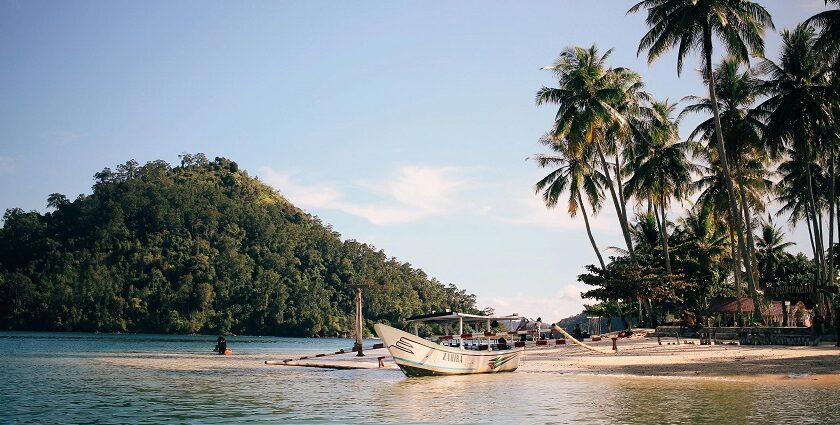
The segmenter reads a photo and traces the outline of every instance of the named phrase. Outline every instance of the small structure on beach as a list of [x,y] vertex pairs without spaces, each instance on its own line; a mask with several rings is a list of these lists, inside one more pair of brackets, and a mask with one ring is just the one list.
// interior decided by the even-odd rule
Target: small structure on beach
[[[738,299],[735,297],[715,297],[710,300],[708,311],[710,315],[721,315],[718,321],[718,325],[730,326],[737,322],[738,306]],[[769,321],[773,323],[782,324],[784,313],[783,309],[784,307],[783,303],[779,301],[773,301],[771,305]],[[752,298],[748,297],[741,297],[740,300],[741,313],[745,315],[751,315],[755,310],[755,306]]]

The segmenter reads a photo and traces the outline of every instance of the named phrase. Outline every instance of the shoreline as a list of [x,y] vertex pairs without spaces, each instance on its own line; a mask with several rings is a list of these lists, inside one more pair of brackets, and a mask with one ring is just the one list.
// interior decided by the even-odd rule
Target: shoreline
[[[840,348],[825,344],[815,347],[775,346],[698,345],[697,340],[685,340],[681,345],[663,343],[659,346],[655,338],[635,336],[619,341],[617,354],[600,354],[572,345],[543,348],[529,347],[517,372],[533,375],[559,375],[619,379],[654,379],[777,384],[801,384],[840,385]],[[237,353],[235,346],[232,356],[175,352],[142,353],[97,353],[86,357],[95,361],[122,367],[163,369],[187,371],[230,369],[284,368],[305,369],[335,365],[334,369],[364,369],[369,373],[394,372],[398,370],[386,349],[366,350],[367,357],[357,358],[353,353],[295,361],[295,366],[266,365],[264,361],[274,361],[289,357],[288,353]],[[611,348],[611,341],[607,339],[596,343],[587,343],[603,349]],[[377,368],[376,363],[379,356],[384,356],[385,368]]]
[[[672,379],[687,379],[714,381],[767,383],[840,385],[840,349],[831,341],[814,346],[746,345],[699,345],[698,339],[681,339],[678,346],[675,338],[662,338],[662,345],[658,344],[657,338],[647,337],[644,329],[638,329],[632,337],[619,339],[617,353],[605,354],[591,351],[567,341],[565,345],[555,346],[553,340],[548,340],[549,346],[528,346],[518,372],[533,375],[563,375],[589,377]],[[178,346],[161,346],[151,350],[141,349],[131,346],[122,347],[125,351],[79,350],[73,356],[77,362],[93,362],[119,367],[161,369],[176,371],[230,370],[286,368],[291,366],[266,365],[265,361],[277,361],[294,357],[309,356],[302,362],[310,366],[335,365],[341,368],[366,369],[366,373],[391,373],[398,370],[386,349],[365,350],[366,357],[357,358],[353,352],[340,355],[320,357],[319,353],[330,353],[335,351],[327,345],[316,344],[273,351],[263,350],[261,345],[247,344],[233,344],[234,355],[218,356],[209,350],[200,352]],[[600,342],[584,342],[600,351],[609,352],[613,343],[607,335]],[[378,357],[384,357],[385,369],[376,367]],[[35,354],[42,362],[53,363],[52,359]]]
[[[676,344],[676,338],[663,339],[663,345],[659,345],[656,339],[638,335],[618,340],[618,351],[614,354],[599,354],[575,345],[528,350],[520,370],[527,373],[562,373],[598,376],[724,380],[737,382],[786,383],[807,383],[840,384],[840,349],[832,343],[825,343],[818,346],[793,346],[699,345],[698,339],[681,339],[681,344]],[[607,338],[600,342],[587,344],[603,349],[611,349],[611,341]]]

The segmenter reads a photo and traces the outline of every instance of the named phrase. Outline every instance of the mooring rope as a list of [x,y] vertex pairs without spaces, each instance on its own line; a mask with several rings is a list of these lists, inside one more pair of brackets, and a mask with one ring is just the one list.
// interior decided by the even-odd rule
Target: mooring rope
[[605,350],[598,347],[594,347],[584,343],[576,339],[565,331],[564,329],[557,327],[563,335],[574,343],[588,350],[600,353],[601,354],[615,354],[615,351],[609,350]]
[[[326,353],[307,356],[300,357],[296,358],[285,359],[281,361],[267,361],[263,362],[267,365],[284,365],[290,362],[325,357],[343,354],[354,353],[360,350],[350,349],[342,349],[338,351],[331,353]],[[362,351],[367,350],[371,350],[385,348],[383,343],[377,343],[370,347],[362,347]]]

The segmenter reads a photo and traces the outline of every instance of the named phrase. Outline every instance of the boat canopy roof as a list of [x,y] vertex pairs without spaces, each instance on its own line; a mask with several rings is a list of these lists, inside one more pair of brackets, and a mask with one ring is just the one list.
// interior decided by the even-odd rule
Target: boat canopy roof
[[406,319],[407,322],[412,322],[451,321],[456,321],[461,320],[465,321],[510,320],[520,320],[525,318],[517,314],[502,316],[489,316],[447,311],[445,312],[440,312],[415,316]]

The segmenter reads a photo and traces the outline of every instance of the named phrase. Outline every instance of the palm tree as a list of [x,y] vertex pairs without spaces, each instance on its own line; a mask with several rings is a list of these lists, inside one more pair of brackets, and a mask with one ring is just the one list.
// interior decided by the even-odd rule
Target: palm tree
[[612,50],[600,55],[596,46],[592,44],[591,48],[569,47],[563,51],[553,65],[545,68],[554,71],[559,81],[559,88],[542,87],[537,93],[536,98],[537,105],[549,103],[558,105],[553,131],[554,137],[565,140],[571,151],[578,151],[584,146],[592,145],[602,168],[606,184],[610,193],[628,249],[632,255],[633,250],[628,223],[624,215],[610,171],[610,164],[606,158],[605,133],[616,126],[627,126],[627,121],[615,107],[623,102],[623,96],[627,93],[623,89],[625,70],[608,68],[605,63]]
[[625,163],[633,158],[633,148],[637,139],[645,137],[641,128],[646,120],[651,117],[651,109],[647,106],[652,99],[648,93],[644,91],[644,85],[640,77],[637,73],[621,68],[614,71],[614,84],[620,91],[620,95],[614,107],[626,120],[626,125],[622,122],[617,122],[607,130],[605,139],[607,151],[613,156],[615,176],[615,187],[617,192],[623,220],[627,223],[627,195],[624,190],[624,178],[633,173]]
[[815,43],[814,48],[829,57],[833,56],[836,60],[840,60],[839,52],[840,54],[840,0],[826,0],[825,4],[832,3],[837,4],[838,8],[819,13],[806,20],[805,24],[813,25],[822,29]]
[[[793,226],[805,219],[814,258],[818,258],[817,248],[814,234],[815,224],[811,221],[812,213],[807,183],[808,175],[817,186],[824,186],[831,183],[825,183],[825,174],[822,167],[818,164],[793,158],[779,164],[777,171],[782,178],[773,190],[777,195],[776,200],[782,204],[776,215],[789,214],[788,222]],[[816,198],[818,212],[824,208],[824,199]]]
[[785,249],[796,244],[792,242],[784,242],[785,233],[772,222],[772,218],[768,215],[767,220],[762,223],[761,229],[761,233],[756,235],[756,246],[758,250],[758,256],[762,272],[762,280],[766,283],[773,282],[775,278],[774,273],[776,265],[780,262],[782,256],[786,254]]
[[[640,41],[638,53],[648,48],[648,62],[652,62],[673,47],[678,47],[677,72],[681,73],[685,56],[695,50],[700,52],[703,74],[706,78],[714,116],[715,140],[726,187],[730,212],[739,236],[739,246],[743,259],[750,258],[743,240],[743,230],[724,143],[713,70],[713,39],[715,35],[731,55],[743,63],[748,63],[750,52],[761,55],[765,46],[762,38],[765,27],[774,28],[770,14],[761,6],[753,2],[744,0],[642,0],[627,12],[635,13],[644,8],[648,11],[646,22],[650,28]],[[748,273],[751,284],[755,286],[753,274]]]
[[690,142],[680,141],[677,123],[671,117],[677,105],[667,102],[654,102],[651,106],[654,115],[644,126],[644,133],[648,136],[638,141],[639,145],[634,148],[636,156],[632,160],[630,167],[634,172],[626,185],[626,192],[633,195],[638,199],[647,199],[654,207],[654,216],[658,223],[667,273],[672,273],[668,245],[667,210],[672,198],[680,199],[684,197],[691,182],[691,174],[697,169],[686,156],[692,147]]
[[[767,152],[761,144],[764,125],[752,107],[759,94],[758,85],[759,81],[747,70],[741,70],[741,64],[736,58],[729,56],[716,66],[712,74],[715,83],[721,127],[725,143],[726,160],[732,167],[741,208],[741,216],[747,228],[746,243],[748,254],[743,260],[753,278],[748,280],[748,292],[755,300],[757,293],[756,283],[759,273],[752,238],[752,213],[764,210],[763,196],[772,184],[771,180],[765,178],[769,159]],[[714,115],[715,106],[709,97],[688,96],[684,99],[694,102],[686,107],[680,115],[681,118],[690,113],[704,113],[712,116],[697,126],[689,136],[689,141],[699,137],[706,147],[711,147],[716,134]],[[712,164],[719,165],[715,151],[711,149],[704,149],[696,153]],[[740,297],[740,283],[736,275],[736,283]],[[740,268],[735,262],[732,266]],[[756,305],[761,305],[756,298]],[[732,244],[739,243],[733,239]],[[745,235],[732,235],[740,237]]]
[[[700,192],[696,201],[697,207],[708,210],[716,219],[726,223],[730,246],[731,266],[738,304],[738,317],[740,317],[740,298],[743,294],[741,262],[738,246],[738,241],[733,223],[734,219],[728,207],[729,201],[724,178],[715,150],[696,150],[695,155],[708,164],[707,166],[697,166],[700,170],[700,177],[692,183],[690,192]],[[746,188],[745,192],[749,205],[761,205],[764,191],[771,184],[766,178],[764,165],[752,160],[743,165],[742,174],[744,178],[741,187]]]
[[574,219],[579,209],[583,217],[588,237],[603,270],[606,266],[593,236],[583,196],[585,194],[595,214],[600,209],[603,199],[601,192],[601,187],[597,173],[591,166],[591,147],[583,146],[577,151],[570,150],[570,145],[550,135],[541,137],[540,142],[555,151],[553,155],[539,154],[532,156],[541,168],[552,167],[553,171],[536,183],[535,188],[536,193],[543,192],[542,196],[545,203],[549,208],[555,207],[563,193],[568,192],[568,214]]
[[712,207],[697,204],[686,212],[685,216],[677,220],[677,226],[673,237],[675,241],[674,252],[681,256],[681,267],[685,273],[693,271],[697,276],[698,290],[698,301],[701,311],[705,311],[708,306],[708,299],[713,287],[724,281],[727,274],[726,270],[730,267],[725,260],[730,251],[726,242],[727,236],[721,221]]
[[[758,108],[763,113],[767,125],[764,134],[766,146],[780,150],[780,146],[788,146],[794,160],[807,164],[822,159],[828,159],[832,173],[835,148],[826,135],[833,126],[832,101],[835,95],[828,79],[829,68],[824,65],[823,58],[814,47],[816,41],[814,29],[802,23],[794,29],[782,31],[783,44],[779,63],[763,58],[757,70],[769,78],[760,85],[768,97]],[[818,206],[812,173],[804,172],[806,192],[816,251],[815,261],[819,264],[817,277],[821,285],[829,271],[824,253],[823,243],[822,220],[817,219],[822,209]],[[830,222],[833,222],[834,192],[832,184],[829,204]],[[829,175],[829,181],[834,182],[834,175]]]

